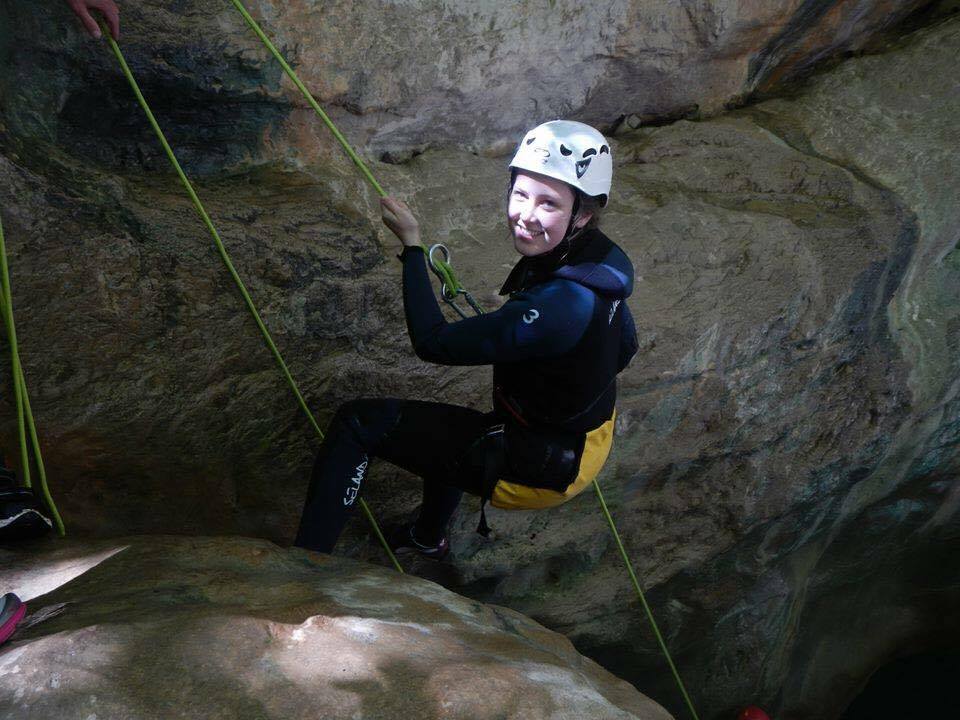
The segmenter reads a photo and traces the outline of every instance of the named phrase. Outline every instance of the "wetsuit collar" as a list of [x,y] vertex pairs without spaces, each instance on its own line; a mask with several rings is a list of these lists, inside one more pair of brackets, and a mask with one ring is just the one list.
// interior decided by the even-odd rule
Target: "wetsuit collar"
[[502,297],[528,288],[546,280],[559,268],[565,264],[573,261],[573,257],[579,254],[583,247],[594,238],[594,232],[587,230],[571,241],[566,239],[562,241],[550,252],[531,257],[522,257],[509,274],[499,292]]

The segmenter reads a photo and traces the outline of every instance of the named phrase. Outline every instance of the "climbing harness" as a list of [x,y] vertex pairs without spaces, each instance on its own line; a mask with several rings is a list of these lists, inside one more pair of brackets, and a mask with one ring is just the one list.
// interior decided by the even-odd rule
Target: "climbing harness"
[[[468,318],[467,312],[457,304],[457,298],[462,295],[476,315],[483,315],[483,310],[473,297],[452,275],[450,261],[450,250],[440,242],[431,246],[428,253],[429,266],[441,281],[441,297],[448,304],[464,319]],[[441,253],[443,258],[434,258],[435,253]]]
[[11,372],[18,422],[18,434],[23,482],[26,491],[30,491],[32,487],[27,436],[29,432],[29,440],[37,470],[41,494],[61,536],[66,534],[65,527],[49,491],[40,445],[20,359],[12,306],[12,293],[2,225],[0,221],[0,310],[6,330],[11,359]]
[[[164,149],[214,240],[220,253],[258,326],[301,406],[322,439],[323,434],[313,417],[234,268],[213,225],[165,139],[138,87],[115,41],[105,32],[106,38],[112,49]],[[386,193],[363,162],[332,122],[240,1],[230,0],[246,22],[280,64],[284,71],[332,133],[367,180],[381,197],[386,197]],[[699,719],[648,605],[622,541],[602,495],[598,482],[594,478],[593,483],[600,504],[651,626],[691,714],[695,720]],[[427,252],[431,270],[441,278],[443,299],[463,317],[467,317],[464,311],[456,305],[456,300],[461,294],[477,315],[483,313],[482,308],[456,279],[450,266],[450,252],[444,245],[435,245]],[[367,506],[361,498],[360,504],[397,570],[402,571]]]

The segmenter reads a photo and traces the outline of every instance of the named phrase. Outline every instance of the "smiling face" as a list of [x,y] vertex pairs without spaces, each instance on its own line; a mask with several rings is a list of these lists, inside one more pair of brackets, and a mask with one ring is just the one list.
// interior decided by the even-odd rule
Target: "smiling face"
[[[550,251],[563,239],[569,225],[575,197],[573,189],[565,182],[534,173],[519,171],[510,193],[507,212],[517,252],[528,257],[540,255]],[[587,215],[577,219],[576,228],[582,227],[591,218]]]

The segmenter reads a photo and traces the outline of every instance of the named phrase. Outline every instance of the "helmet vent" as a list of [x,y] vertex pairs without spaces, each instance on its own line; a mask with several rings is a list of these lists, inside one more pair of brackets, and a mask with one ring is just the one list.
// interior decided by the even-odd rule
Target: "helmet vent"
[[572,150],[566,147],[565,145],[561,144],[560,147],[560,151],[562,155],[567,156],[571,155],[572,154]]
[[597,153],[596,149],[592,148],[589,148],[583,152],[582,157],[585,158],[592,155],[596,155]]
[[529,145],[535,141],[536,136],[531,136],[525,141],[526,145]]
[[601,154],[605,153],[609,153],[609,149],[607,145],[602,145],[600,149]]

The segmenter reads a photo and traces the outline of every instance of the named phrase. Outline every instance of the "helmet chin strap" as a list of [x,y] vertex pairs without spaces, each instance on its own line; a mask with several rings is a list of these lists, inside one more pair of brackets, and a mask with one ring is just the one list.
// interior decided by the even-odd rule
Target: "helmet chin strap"
[[580,227],[575,227],[577,222],[581,219],[581,202],[579,192],[574,197],[574,204],[571,213],[571,218],[561,243],[565,242],[570,243],[582,233],[585,225]]
[[577,222],[581,219],[581,205],[580,196],[576,194],[571,212],[571,217],[566,230],[561,240],[551,249],[546,253],[552,256],[558,256],[554,262],[558,266],[564,263],[566,259],[573,247],[573,241],[577,239],[583,231],[584,227],[575,227]]
[[569,242],[573,240],[580,236],[580,235],[584,230],[584,226],[578,227],[574,229],[574,225],[576,221],[580,219],[578,215],[571,223],[563,239]]
[[574,240],[580,236],[584,229],[583,227],[575,228],[576,222],[580,219],[579,210],[579,198],[577,198],[568,227],[562,239],[558,242],[556,247],[552,252],[562,252],[557,261],[557,265],[563,264],[572,248]]

